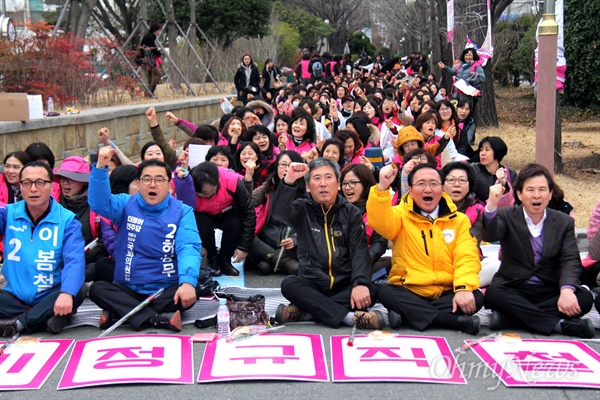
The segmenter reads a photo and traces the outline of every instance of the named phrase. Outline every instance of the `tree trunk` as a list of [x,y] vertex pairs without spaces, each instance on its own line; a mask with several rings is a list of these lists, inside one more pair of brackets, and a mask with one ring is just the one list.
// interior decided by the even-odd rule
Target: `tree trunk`
[[66,32],[75,32],[77,25],[81,12],[81,2],[78,0],[74,0],[70,2],[69,17],[65,29]]
[[440,35],[441,29],[440,24],[442,23],[440,18],[438,18],[440,12],[438,9],[436,0],[429,0],[430,4],[430,21],[431,59],[429,71],[434,72],[433,68],[434,61],[432,60],[441,60],[441,40]]
[[498,119],[495,100],[492,66],[489,61],[484,69],[486,80],[481,87],[482,96],[479,100],[476,111],[476,123],[478,127],[499,127]]
[[93,10],[96,6],[98,0],[82,0],[81,5],[81,11],[77,23],[75,31],[75,36],[85,39],[87,30],[92,13]]
[[561,112],[560,101],[560,92],[557,91],[556,96],[556,106],[555,129],[554,157],[555,173],[562,173],[563,171],[562,143]]
[[[173,0],[166,0],[167,24],[167,38],[170,58],[174,64],[179,65],[179,55],[177,43],[177,32],[178,34],[176,23]],[[169,72],[169,79],[173,89],[179,91],[180,89],[181,79],[174,68]]]
[[[148,11],[147,0],[140,0],[140,10],[139,12],[140,20],[148,23]],[[141,26],[140,33],[140,39],[145,35],[147,31],[146,27],[143,23]]]

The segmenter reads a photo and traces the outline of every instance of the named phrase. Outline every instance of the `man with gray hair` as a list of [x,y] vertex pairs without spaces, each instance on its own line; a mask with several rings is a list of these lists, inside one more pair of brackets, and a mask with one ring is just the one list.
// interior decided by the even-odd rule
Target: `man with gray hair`
[[[368,253],[367,238],[365,228],[360,211],[339,194],[340,186],[340,166],[329,159],[319,158],[307,164],[292,162],[282,183],[278,188],[272,200],[274,216],[296,231],[299,267],[298,276],[288,276],[281,284],[282,294],[290,301],[290,305],[279,305],[274,319],[280,323],[296,322],[313,319],[336,328],[342,323],[351,326],[355,324],[361,329],[380,329],[386,324],[380,311],[364,311],[376,302],[376,288],[371,282],[371,263]],[[296,189],[296,180],[305,177],[307,196],[294,200]]]

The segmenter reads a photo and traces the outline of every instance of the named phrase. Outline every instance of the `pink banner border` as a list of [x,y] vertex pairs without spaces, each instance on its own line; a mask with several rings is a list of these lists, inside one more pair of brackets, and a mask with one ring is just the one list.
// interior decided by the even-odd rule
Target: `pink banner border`
[[[0,391],[17,390],[33,390],[40,389],[51,374],[58,365],[73,343],[75,341],[71,339],[50,339],[46,340],[41,340],[40,343],[59,343],[57,348],[32,380],[26,386],[20,385],[4,385],[0,386]],[[0,342],[1,345],[5,342]]]
[[234,375],[225,377],[212,375],[212,371],[214,359],[219,341],[217,340],[207,343],[203,357],[197,380],[198,383],[205,383],[229,381],[240,380],[288,380],[324,382],[330,382],[322,336],[319,334],[269,334],[269,336],[277,336],[306,337],[310,338],[314,357],[315,373],[313,376],[298,375],[286,375],[270,376],[255,374],[257,375]]
[[[593,388],[600,388],[600,384],[595,384],[591,383],[587,384],[576,382],[572,383],[566,382],[556,382],[532,383],[520,381],[513,378],[509,371],[504,368],[481,346],[477,345],[470,347],[475,353],[486,365],[489,369],[495,373],[505,386],[510,387],[570,387]],[[573,344],[578,347],[584,352],[594,359],[600,364],[600,355],[584,343],[574,340],[562,340],[540,339],[523,339],[522,342],[550,342],[555,343],[560,342]],[[494,340],[487,340],[479,343],[494,342]]]
[[[194,384],[193,351],[193,343],[189,340],[190,336],[165,335],[161,334],[153,334],[151,335],[128,335],[97,338],[79,341],[76,343],[60,381],[57,390],[69,389],[93,386],[99,386],[121,384],[156,383],[157,384]],[[147,338],[147,337],[166,338],[175,338],[180,339],[182,359],[182,372],[180,377],[175,379],[137,378],[129,378],[105,380],[100,380],[84,382],[73,382],[78,362],[81,357],[87,343],[91,342],[107,340],[118,338],[131,338],[137,336]]]
[[[452,375],[449,379],[408,378],[398,377],[399,378],[383,377],[367,377],[363,378],[346,376],[344,369],[343,356],[343,347],[346,343],[349,336],[339,335],[341,336],[331,336],[331,353],[333,382],[347,382],[351,381],[356,382],[360,381],[365,382],[369,382],[373,381],[378,382],[384,381],[403,382],[430,383],[455,384],[464,385],[468,384],[463,375],[449,346],[446,339],[442,337],[419,336],[401,335],[395,335],[394,338],[423,339],[435,341]],[[355,337],[365,337],[368,335],[358,335]]]

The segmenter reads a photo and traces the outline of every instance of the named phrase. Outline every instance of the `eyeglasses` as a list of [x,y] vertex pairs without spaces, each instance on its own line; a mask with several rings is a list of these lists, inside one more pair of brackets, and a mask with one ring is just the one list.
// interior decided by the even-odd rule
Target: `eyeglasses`
[[343,181],[341,185],[342,188],[348,188],[352,189],[355,188],[356,185],[362,183],[359,181]]
[[52,181],[44,180],[38,179],[40,180],[32,181],[29,180],[21,181],[20,184],[23,188],[27,189],[31,188],[34,183],[37,188],[44,188],[47,184],[52,183]]
[[428,182],[420,181],[418,182],[413,184],[412,186],[417,188],[420,189],[424,189],[428,186],[432,189],[437,189],[441,187],[443,185],[439,182]]
[[462,186],[468,184],[468,179],[466,178],[457,178],[459,179],[453,178],[447,178],[446,177],[445,182],[452,186],[456,184],[457,182]]
[[218,189],[218,185],[215,185],[213,189],[208,193],[204,192],[198,192],[195,194],[199,197],[204,198],[209,198],[213,196],[217,191]]
[[410,159],[417,162],[428,162],[428,160],[427,156],[423,155],[421,156],[415,156]]
[[289,163],[280,163],[279,165],[278,163],[278,168],[282,169],[286,169],[290,167],[291,164]]
[[167,179],[163,178],[154,178],[144,177],[140,179],[141,183],[147,186],[154,182],[156,186],[160,186],[164,185],[167,181]]

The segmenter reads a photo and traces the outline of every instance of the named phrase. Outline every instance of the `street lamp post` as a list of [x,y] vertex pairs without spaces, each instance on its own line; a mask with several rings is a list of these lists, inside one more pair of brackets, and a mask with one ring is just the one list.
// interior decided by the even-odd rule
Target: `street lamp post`
[[556,110],[556,78],[558,26],[555,19],[555,4],[554,0],[547,0],[545,3],[545,9],[539,29],[538,73],[537,86],[536,119],[536,151],[535,156],[536,162],[544,166],[552,173],[554,172],[554,145]]

